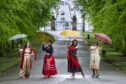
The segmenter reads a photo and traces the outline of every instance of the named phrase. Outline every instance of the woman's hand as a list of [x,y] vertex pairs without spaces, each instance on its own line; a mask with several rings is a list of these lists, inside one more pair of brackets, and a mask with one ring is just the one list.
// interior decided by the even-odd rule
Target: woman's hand
[[67,47],[65,50],[66,51],[68,51]]
[[74,47],[77,49],[78,49],[78,47]]
[[19,57],[19,61],[21,61],[21,57]]

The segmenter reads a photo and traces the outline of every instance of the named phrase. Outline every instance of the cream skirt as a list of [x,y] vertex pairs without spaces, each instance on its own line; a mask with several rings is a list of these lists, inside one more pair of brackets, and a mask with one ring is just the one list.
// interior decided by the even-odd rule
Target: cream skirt
[[100,63],[100,55],[96,53],[94,54],[93,52],[90,57],[90,68],[93,69],[99,69]]
[[24,58],[23,68],[21,69],[20,70],[19,76],[22,77],[29,77],[30,76],[31,64],[31,55],[25,55]]

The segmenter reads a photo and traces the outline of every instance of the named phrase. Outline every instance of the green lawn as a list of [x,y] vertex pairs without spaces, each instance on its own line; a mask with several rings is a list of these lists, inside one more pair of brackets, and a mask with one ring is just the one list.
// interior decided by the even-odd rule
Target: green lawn
[[118,68],[122,71],[126,72],[126,60],[119,60],[121,61],[117,61],[111,64],[115,65],[114,66]]
[[0,56],[0,73],[4,72],[9,69],[15,65],[17,65],[19,63],[18,54],[17,50],[19,49],[16,48],[12,50],[7,52],[6,55],[2,56]]
[[122,53],[118,52],[114,52],[110,51],[112,52],[109,51],[107,52],[106,53],[106,54],[103,60],[111,64],[116,67],[120,70],[126,72],[126,58],[123,57]]
[[13,57],[9,56],[11,57],[8,56],[6,57],[0,57],[0,71],[1,73],[4,72],[9,69],[15,65],[17,65],[19,62],[18,57]]

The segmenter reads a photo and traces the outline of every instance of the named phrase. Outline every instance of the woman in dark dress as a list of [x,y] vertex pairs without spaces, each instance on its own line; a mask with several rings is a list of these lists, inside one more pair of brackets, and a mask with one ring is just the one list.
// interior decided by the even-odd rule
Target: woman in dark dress
[[77,40],[73,40],[68,47],[67,50],[68,53],[67,53],[68,67],[68,72],[72,73],[72,77],[74,78],[75,76],[76,71],[77,72],[81,72],[81,73],[84,78],[84,74],[78,60],[77,55],[77,44],[78,44]]
[[46,51],[43,64],[42,74],[46,77],[48,78],[53,75],[56,75],[57,73],[55,62],[55,59],[53,55],[53,50],[52,41],[49,41],[48,44],[48,46],[43,45],[42,48],[43,51]]

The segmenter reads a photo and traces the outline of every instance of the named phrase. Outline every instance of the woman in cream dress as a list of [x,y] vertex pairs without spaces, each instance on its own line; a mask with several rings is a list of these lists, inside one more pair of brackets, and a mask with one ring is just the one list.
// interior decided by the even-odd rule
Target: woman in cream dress
[[20,55],[19,56],[21,60],[20,67],[20,73],[19,74],[20,78],[28,78],[30,76],[30,72],[32,67],[32,57],[34,54],[34,60],[36,60],[36,54],[33,48],[32,49],[29,42],[27,42],[27,43],[23,49],[20,49]]
[[98,43],[96,42],[95,41],[94,46],[93,44],[90,48],[90,68],[92,69],[93,73],[92,77],[94,77],[98,78],[99,76],[99,71],[100,61],[100,57],[99,53],[100,47]]

